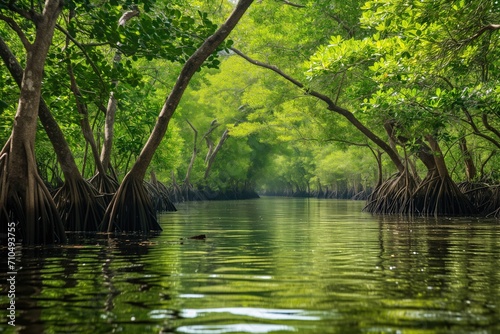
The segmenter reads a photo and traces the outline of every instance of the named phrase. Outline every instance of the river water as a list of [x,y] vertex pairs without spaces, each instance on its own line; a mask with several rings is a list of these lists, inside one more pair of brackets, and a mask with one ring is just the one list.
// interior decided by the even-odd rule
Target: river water
[[[18,263],[21,267],[16,275],[16,328],[7,324],[6,269],[0,275],[2,284],[0,332],[29,333],[375,333],[500,333],[500,226],[498,221],[472,218],[434,219],[415,219],[375,216],[362,212],[364,202],[310,199],[264,198],[257,200],[183,203],[178,205],[178,211],[161,215],[163,233],[147,239],[132,235],[110,238],[105,235],[89,236],[71,235],[69,245],[52,247],[19,249]],[[201,234],[207,235],[205,240],[188,239]]]

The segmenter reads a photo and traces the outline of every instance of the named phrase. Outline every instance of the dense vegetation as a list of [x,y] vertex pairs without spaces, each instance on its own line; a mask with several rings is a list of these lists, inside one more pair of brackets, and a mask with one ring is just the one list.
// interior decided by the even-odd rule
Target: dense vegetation
[[197,199],[244,198],[260,194],[367,199],[367,212],[390,214],[453,215],[500,215],[499,179],[500,119],[499,56],[500,4],[495,1],[424,1],[402,0],[344,1],[309,0],[252,2],[119,0],[111,1],[35,1],[0,1],[0,53],[4,65],[0,75],[0,140],[3,148],[0,158],[0,224],[18,220],[19,237],[26,243],[43,243],[64,240],[64,231],[159,230],[155,212],[174,209],[172,202]]

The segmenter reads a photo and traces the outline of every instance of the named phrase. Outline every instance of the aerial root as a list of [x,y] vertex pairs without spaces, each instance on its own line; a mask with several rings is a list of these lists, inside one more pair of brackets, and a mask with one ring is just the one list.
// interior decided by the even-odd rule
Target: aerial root
[[146,182],[145,180],[144,184],[153,204],[155,211],[158,212],[176,211],[176,207],[170,199],[170,195],[167,187],[160,182],[156,181],[157,182]]
[[477,214],[478,211],[471,201],[462,193],[457,185],[452,181],[450,177],[441,177],[437,175],[432,175],[431,177],[425,178],[416,190],[414,196],[413,195],[415,208],[421,216],[468,216]]
[[415,184],[412,177],[410,176],[408,172],[402,172],[394,175],[389,179],[384,182],[374,190],[372,194],[368,197],[367,204],[364,209],[364,211],[377,214],[400,214],[409,213],[408,206],[411,202],[411,198]]
[[365,211],[377,214],[397,214],[431,216],[446,215],[452,216],[465,215],[474,215],[478,213],[478,209],[449,177],[441,177],[435,172],[430,172],[420,183],[417,187],[412,178],[406,173],[400,173],[396,174],[388,180],[382,183],[370,196],[364,209]]
[[110,232],[118,231],[123,232],[130,232],[135,231],[137,232],[148,233],[152,231],[162,231],[161,226],[157,223],[156,213],[147,190],[145,188],[142,180],[127,175],[115,194],[106,211],[102,225],[100,226],[100,230]]
[[[482,182],[462,182],[457,184],[459,189],[469,200],[479,212],[484,212],[491,204],[493,200],[493,196],[495,188],[486,183]],[[498,208],[499,204],[495,207]]]
[[492,193],[489,201],[487,205],[482,212],[486,217],[491,217],[500,218],[500,185],[497,185],[492,187]]
[[24,188],[14,189],[10,183],[8,176],[9,172],[9,152],[10,141],[4,147],[0,155],[0,203],[1,207],[0,216],[0,224],[6,231],[7,223],[16,222],[16,240],[24,244],[29,245],[49,244],[66,242],[65,230],[52,197],[44,183],[37,173],[33,153],[28,144],[26,142],[24,146],[27,162],[26,169],[27,173],[26,184]]
[[102,173],[98,173],[92,177],[89,181],[97,190],[103,197],[106,207],[110,203],[115,193],[119,187],[119,184],[117,180],[111,176]]
[[67,231],[81,231],[90,232],[97,231],[103,219],[106,207],[106,203],[104,198],[92,184],[82,178],[70,179],[66,180],[62,187],[58,189],[54,196],[54,200],[61,217],[63,223]]

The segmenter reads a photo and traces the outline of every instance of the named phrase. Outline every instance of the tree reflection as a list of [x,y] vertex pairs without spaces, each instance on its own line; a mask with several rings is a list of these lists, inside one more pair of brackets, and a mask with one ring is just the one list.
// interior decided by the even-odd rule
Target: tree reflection
[[462,330],[468,326],[493,326],[500,314],[495,306],[500,297],[498,287],[500,282],[497,268],[499,264],[498,237],[488,222],[481,223],[464,219],[426,219],[422,218],[404,219],[393,217],[379,217],[379,241],[380,245],[379,266],[382,271],[384,289],[396,298],[384,301],[391,310],[388,315],[403,323],[426,317],[427,327],[437,326],[458,327]]

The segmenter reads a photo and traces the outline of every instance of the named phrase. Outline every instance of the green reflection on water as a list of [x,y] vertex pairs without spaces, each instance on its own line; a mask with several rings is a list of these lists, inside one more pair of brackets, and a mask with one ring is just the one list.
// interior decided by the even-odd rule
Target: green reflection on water
[[[88,237],[74,236],[75,242],[66,246],[43,249],[23,249],[17,283],[17,333],[228,333],[350,333],[500,333],[499,317],[500,273],[499,229],[497,221],[480,221],[468,219],[414,220],[372,216],[362,212],[363,202],[307,199],[264,198],[250,201],[184,203],[178,206],[179,211],[160,216],[165,232],[148,240],[135,236],[109,238],[105,235]],[[194,240],[187,237],[206,233],[207,240]],[[3,292],[0,301],[4,310],[8,300]],[[11,330],[4,321],[0,326],[1,331]]]

